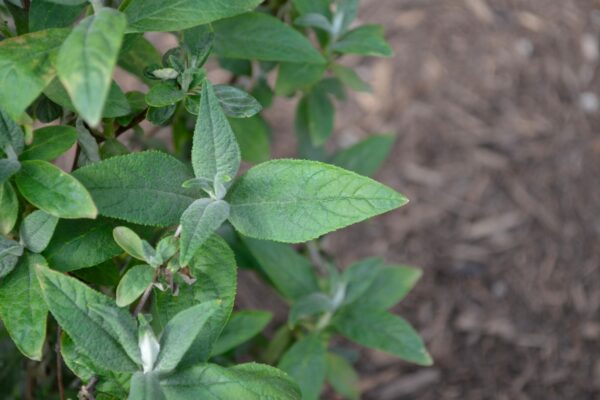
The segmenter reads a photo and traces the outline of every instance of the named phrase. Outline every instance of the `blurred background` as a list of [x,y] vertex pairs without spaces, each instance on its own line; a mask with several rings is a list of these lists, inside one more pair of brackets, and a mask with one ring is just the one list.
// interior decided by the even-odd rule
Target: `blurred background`
[[[374,133],[393,132],[398,135],[394,151],[377,178],[407,195],[412,203],[397,211],[328,236],[326,246],[344,266],[362,257],[380,254],[388,261],[423,267],[425,276],[405,301],[396,309],[421,331],[436,362],[432,368],[416,368],[382,353],[363,352],[361,366],[365,399],[466,399],[600,399],[600,252],[597,244],[600,231],[600,194],[599,77],[600,1],[588,0],[362,0],[360,22],[383,23],[396,55],[393,59],[355,59],[362,77],[373,84],[374,94],[355,94],[339,111],[334,146],[341,147]],[[293,101],[280,99],[267,114],[275,134],[275,157],[293,155]],[[263,307],[269,296],[257,301],[255,289],[239,301]]]

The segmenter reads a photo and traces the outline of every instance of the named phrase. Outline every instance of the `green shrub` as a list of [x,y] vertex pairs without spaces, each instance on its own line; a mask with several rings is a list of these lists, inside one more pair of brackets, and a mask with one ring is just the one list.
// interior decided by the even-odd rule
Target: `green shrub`
[[[393,145],[393,135],[377,135],[330,155],[324,148],[334,129],[335,100],[344,100],[346,88],[368,92],[369,86],[355,71],[337,62],[345,54],[386,57],[393,55],[380,26],[354,24],[358,0],[178,0],[91,1],[79,0],[5,0],[0,11],[9,21],[1,26],[0,57],[0,280],[0,390],[7,399],[242,399],[318,399],[326,383],[347,399],[359,398],[354,351],[332,344],[336,334],[423,366],[432,362],[420,338],[407,321],[387,311],[403,298],[421,276],[418,269],[386,264],[381,258],[367,258],[341,270],[320,247],[320,238],[327,233],[406,205],[406,197],[368,177],[376,172]],[[289,317],[267,338],[262,333],[272,317],[268,311],[234,310],[238,266],[255,271],[290,305]],[[270,131],[260,112],[271,104],[274,96],[300,96],[295,119],[299,159],[270,160]],[[161,55],[142,34],[149,31],[173,32],[180,45]],[[113,79],[117,65],[147,85],[147,92],[124,92]],[[212,59],[232,75],[229,85],[209,82],[204,63]],[[151,124],[171,127],[173,141],[167,146],[143,131]],[[51,163],[75,146],[77,150],[69,174]],[[134,131],[127,146],[116,138],[130,129]],[[13,346],[32,361],[15,368],[20,358]],[[240,174],[241,161],[255,165]],[[277,69],[276,84],[269,80]],[[240,359],[261,362],[239,364]]]

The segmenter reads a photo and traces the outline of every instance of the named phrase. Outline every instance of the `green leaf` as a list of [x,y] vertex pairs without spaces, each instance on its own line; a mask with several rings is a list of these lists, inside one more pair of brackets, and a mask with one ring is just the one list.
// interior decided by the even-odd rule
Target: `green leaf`
[[299,299],[295,302],[291,306],[288,318],[288,324],[293,327],[302,319],[326,312],[330,312],[334,310],[334,306],[331,299],[326,295],[324,293],[316,292]]
[[318,83],[318,89],[322,90],[332,96],[341,101],[345,101],[347,97],[344,85],[342,83],[338,78],[334,77],[327,77],[323,79]]
[[151,318],[149,318],[143,314],[138,314],[138,347],[139,345],[141,355],[143,372],[148,373],[153,371],[156,360],[160,351],[160,344],[157,339],[153,329],[150,324]]
[[119,56],[118,63],[122,68],[138,77],[148,84],[154,81],[145,76],[144,72],[146,68],[151,65],[157,65],[161,64],[161,55],[152,43],[151,43],[140,34],[129,34],[125,36],[123,45]]
[[327,353],[327,380],[337,393],[338,393],[350,400],[357,400],[360,398],[359,377],[357,373],[352,366],[346,359],[334,353]]
[[[115,81],[112,80],[104,108],[102,111],[102,117],[107,118],[114,118],[127,115],[131,112],[131,108],[125,95],[119,86]],[[44,94],[51,100],[70,111],[76,112],[76,110],[65,88],[61,83],[59,79],[54,79],[44,90]]]
[[43,94],[41,94],[38,101],[34,104],[34,112],[35,118],[44,123],[49,123],[57,119],[63,115],[62,107],[52,101],[46,96]]
[[25,246],[31,251],[35,253],[41,253],[47,246],[51,239],[58,222],[58,218],[43,211],[37,210],[27,216],[23,221],[20,228],[20,237]]
[[339,31],[342,32],[346,31],[347,29],[356,18],[358,13],[359,4],[359,0],[342,0],[339,4],[337,10],[342,16],[341,26]]
[[[117,341],[127,354],[138,366],[142,365],[141,354],[135,331],[131,329],[136,327],[135,323],[130,315],[117,308],[112,301],[110,304],[92,303],[89,304],[90,311],[104,323],[107,330]],[[114,367],[110,371],[116,371]]]
[[117,156],[129,154],[130,152],[128,148],[122,143],[116,139],[112,138],[109,138],[100,145],[99,152],[102,160]]
[[135,265],[127,271],[121,280],[116,290],[116,304],[120,307],[125,307],[131,304],[139,298],[146,289],[152,282],[154,277],[155,271],[151,266],[144,264],[140,265]]
[[384,38],[384,28],[379,25],[364,25],[350,31],[346,34],[336,43],[332,47],[333,50],[341,53],[356,54],[368,56],[372,56],[389,57],[393,56],[393,51]]
[[192,163],[196,177],[206,178],[212,180],[218,176],[222,178],[228,176],[233,178],[239,169],[240,161],[240,151],[233,132],[223,112],[210,82],[206,80],[203,85],[198,119],[196,125],[193,138]]
[[309,92],[302,101],[306,101],[309,134],[312,142],[315,146],[322,146],[329,138],[333,132],[335,117],[335,108],[327,92],[319,88],[318,88]]
[[83,4],[88,2],[88,0],[49,0],[50,2],[62,5],[73,6]]
[[282,61],[296,63],[323,64],[325,60],[322,56],[302,34],[285,24],[276,18],[266,14],[253,12],[219,21],[213,24],[216,34],[214,48],[219,56],[229,58],[268,61]]
[[146,95],[145,99],[148,105],[155,107],[162,107],[174,104],[180,101],[185,98],[185,94],[181,89],[177,88],[174,82],[162,82],[153,86],[150,90]]
[[234,304],[236,289],[236,265],[233,253],[224,241],[218,235],[213,235],[208,239],[197,253],[189,266],[191,274],[197,281],[191,285],[180,285],[179,295],[175,297],[163,292],[156,292],[155,301],[153,305],[153,314],[157,325],[164,329],[168,321],[178,313],[198,304],[214,300],[220,300],[222,305],[208,322],[207,335],[197,338],[191,349],[182,363],[187,366],[196,364],[207,360],[211,352],[213,344],[217,339],[221,331],[228,321]]
[[296,342],[284,355],[278,365],[279,368],[286,372],[299,384],[302,394],[302,400],[318,400],[325,380],[326,368],[326,352],[327,348],[325,340],[316,333],[312,333]]
[[168,226],[178,223],[180,217],[183,212],[198,196],[194,190],[186,189],[181,187],[182,183],[192,177],[186,166],[174,158],[164,153],[155,151],[145,151],[111,158],[79,169],[74,172],[74,176],[82,182],[90,192],[98,207],[100,214],[129,221],[135,223],[162,226]]
[[330,0],[293,0],[294,5],[300,14],[317,13],[324,15],[328,15],[329,13]]
[[346,85],[350,87],[354,90],[360,92],[370,92],[371,88],[369,84],[362,80],[362,78],[351,68],[336,64],[331,67],[335,76],[339,79]]
[[10,159],[0,159],[0,185],[6,182],[21,169],[21,165],[18,160]]
[[205,337],[210,337],[210,326],[207,327],[207,323],[213,314],[218,311],[221,306],[221,302],[217,300],[199,304],[180,312],[169,321],[161,335],[160,344],[160,351],[155,366],[155,370],[161,373],[167,373],[172,371],[176,368],[197,338],[202,341]]
[[252,96],[256,98],[263,108],[267,108],[271,106],[273,102],[275,94],[268,81],[266,76],[260,76],[255,83],[252,88],[251,92]]
[[334,319],[334,325],[341,334],[361,345],[390,353],[404,360],[425,366],[432,365],[433,361],[427,351],[422,340],[409,323],[400,317],[385,311],[377,311],[369,308],[357,307],[338,314]]
[[20,126],[19,127],[8,114],[1,109],[0,110],[0,150],[4,150],[10,145],[15,153],[18,155],[23,151],[24,145],[24,134]]
[[55,71],[51,59],[57,51],[68,33],[67,29],[49,29],[20,36],[0,41],[0,88],[0,108],[4,109],[12,118],[18,119],[28,106],[34,101],[44,88],[55,77]]
[[201,7],[195,0],[178,0],[174,2],[165,2],[161,0],[132,0],[124,10],[129,24],[128,31],[133,32],[160,31],[177,31],[212,22],[224,18],[250,11],[260,4],[262,0],[229,0],[225,2],[218,0],[204,0]]
[[379,272],[379,268],[384,264],[382,259],[373,257],[362,260],[355,263],[343,272],[343,278],[347,285],[346,290],[345,303],[351,303],[361,297],[369,288]]
[[138,260],[146,261],[144,249],[144,245],[142,239],[134,231],[127,227],[120,226],[113,229],[113,237],[116,243],[127,253],[135,258],[140,259]]
[[219,101],[224,112],[228,117],[239,118],[249,118],[263,110],[261,104],[253,97],[251,95],[240,89],[232,86],[224,85],[215,85],[214,90],[215,94]]
[[75,279],[44,267],[36,266],[36,270],[44,298],[50,311],[61,327],[71,338],[77,347],[95,363],[104,368],[114,371],[136,371],[141,362],[137,346],[135,322],[127,311],[117,308],[111,299],[97,292]]
[[158,374],[154,373],[147,373],[137,372],[132,376],[130,391],[127,400],[164,400],[165,398],[161,388]]
[[77,159],[77,166],[80,167],[98,162],[100,159],[99,148],[98,143],[81,119],[76,120],[77,139],[79,146],[79,156]]
[[275,89],[275,93],[280,96],[291,96],[298,90],[308,88],[318,82],[326,71],[327,66],[323,64],[291,63],[284,62],[280,64]]
[[3,236],[0,236],[0,278],[4,277],[13,271],[18,262],[19,258],[23,253],[24,249],[22,245],[17,242],[13,240],[8,239]]
[[287,324],[284,324],[276,331],[271,339],[262,355],[264,360],[270,364],[274,363],[281,358],[281,355],[286,351],[289,346],[290,342],[293,340],[292,333]]
[[303,27],[309,27],[321,29],[327,32],[332,33],[334,29],[330,21],[323,15],[316,13],[309,13],[303,15],[295,20],[294,23],[295,25]]
[[123,223],[106,218],[100,217],[95,220],[61,220],[58,224],[53,237],[45,251],[44,255],[53,269],[66,272],[94,266],[122,253],[121,248],[114,242],[112,234],[114,228]]
[[348,148],[338,151],[331,160],[331,163],[338,166],[355,172],[362,175],[371,176],[375,174],[380,168],[390,153],[395,139],[394,134],[387,134],[385,135],[374,135]]
[[194,201],[190,206],[182,215],[181,220],[180,263],[181,266],[187,266],[188,264],[205,241],[225,222],[229,215],[230,208],[226,201],[220,200],[213,201],[209,199],[201,199]]
[[213,357],[227,352],[246,342],[263,331],[272,318],[272,314],[264,311],[241,311],[232,314],[231,318],[213,347],[211,357]]
[[35,275],[35,265],[45,265],[45,261],[42,256],[31,254],[25,254],[20,259],[15,271],[0,281],[0,318],[3,322],[4,326],[21,352],[30,359],[41,360],[46,333],[47,307],[43,300],[40,287]]
[[56,4],[56,1],[40,0],[36,0],[31,3],[29,11],[29,28],[30,32],[40,31],[45,29],[54,28],[65,28],[71,26],[81,14],[86,4],[68,5]]
[[85,282],[92,282],[96,285],[101,286],[105,286],[113,288],[117,286],[121,277],[119,269],[121,265],[117,265],[116,260],[110,259],[99,264],[89,268],[84,268],[73,272],[73,276],[74,276]]
[[61,354],[66,365],[74,374],[84,382],[90,381],[95,374],[95,367],[88,357],[81,353],[70,337],[63,332],[61,336],[61,340],[60,344]]
[[227,195],[227,200],[231,207],[230,221],[239,232],[250,237],[294,243],[310,240],[335,230],[397,208],[407,203],[407,199],[393,190],[375,181],[337,167],[313,161],[281,159],[263,163],[251,169],[236,182]]
[[195,59],[195,66],[197,67],[203,65],[211,51],[214,40],[214,31],[211,25],[207,24],[208,25],[200,25],[190,29],[185,30],[183,33],[183,44],[186,46],[190,53]]
[[73,146],[77,140],[77,132],[73,127],[67,126],[48,126],[34,131],[34,137],[33,141],[23,152],[20,157],[21,160],[44,160],[49,161],[56,158]]
[[250,77],[252,74],[252,64],[250,60],[231,58],[219,57],[218,60],[220,67],[230,72],[235,75],[240,76],[246,76]]
[[301,396],[296,384],[284,373],[272,367],[253,363],[251,364],[243,364],[228,368],[213,364],[201,364],[185,370],[180,371],[163,379],[160,384],[168,400],[189,400],[202,398],[218,400],[242,399],[247,400],[300,400]]
[[43,211],[60,218],[95,218],[98,212],[90,194],[80,182],[72,176],[66,173],[57,167],[45,161],[37,160],[22,161],[22,168],[16,176],[16,184],[22,195],[31,203]]
[[157,243],[156,249],[157,253],[162,260],[168,260],[175,255],[178,250],[179,250],[178,241],[172,234],[168,236],[164,237]]
[[312,141],[309,126],[310,118],[309,120],[308,103],[305,96],[299,101],[297,106],[294,124],[294,128],[298,143],[298,153],[301,158],[324,161],[329,157],[323,146],[315,146]]
[[81,21],[69,35],[61,47],[56,62],[58,76],[69,94],[76,109],[84,120],[94,127],[100,122],[104,105],[111,85],[113,71],[121,45],[127,22],[124,15],[114,9],[104,8]]
[[6,182],[0,186],[0,235],[7,235],[14,227],[18,218],[19,204],[17,196],[13,187],[9,182]]
[[365,291],[363,295],[357,301],[366,308],[378,309],[382,310],[387,309],[395,305],[405,297],[415,285],[422,275],[422,270],[403,266],[380,266],[376,271],[375,276],[370,285]]
[[[153,124],[159,126],[163,126],[167,125],[169,121],[174,114],[176,110],[176,105],[169,105],[171,106],[159,107],[160,108],[152,107],[148,107],[146,119]],[[185,99],[191,98],[190,96]]]
[[256,115],[252,117],[244,119],[230,118],[229,123],[234,133],[240,149],[242,159],[247,162],[252,163],[259,163],[269,160],[271,151],[269,138],[270,134],[270,127],[260,115]]
[[266,275],[280,293],[285,297],[292,300],[296,300],[319,290],[316,277],[313,266],[309,263],[307,259],[300,255],[289,246],[284,244],[267,241],[252,239],[247,237],[241,236],[244,243],[251,253],[258,261],[261,269]]

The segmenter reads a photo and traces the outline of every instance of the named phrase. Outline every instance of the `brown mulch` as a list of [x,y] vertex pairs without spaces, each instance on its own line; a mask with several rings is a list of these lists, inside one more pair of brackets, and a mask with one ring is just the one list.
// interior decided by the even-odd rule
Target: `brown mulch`
[[[381,353],[364,352],[360,365],[365,399],[457,399],[470,400],[493,399],[600,399],[600,246],[600,152],[599,73],[600,1],[588,0],[364,0],[360,20],[384,24],[397,56],[389,60],[350,60],[374,86],[374,95],[359,94],[339,109],[337,146],[373,133],[391,131],[398,133],[396,146],[378,179],[406,194],[412,202],[403,209],[331,235],[326,243],[344,265],[362,257],[381,253],[389,261],[421,266],[426,274],[415,290],[397,309],[422,333],[437,364],[430,368],[417,368]],[[284,101],[268,114],[278,134],[277,155],[290,155],[290,104]]]

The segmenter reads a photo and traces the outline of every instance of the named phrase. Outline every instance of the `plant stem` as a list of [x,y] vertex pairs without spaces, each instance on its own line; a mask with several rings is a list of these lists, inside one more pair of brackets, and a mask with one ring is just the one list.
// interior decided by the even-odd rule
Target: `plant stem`
[[319,332],[326,328],[329,324],[330,323],[333,316],[333,312],[327,312],[318,321],[315,329]]
[[34,400],[33,393],[33,388],[35,385],[35,379],[33,375],[32,368],[33,364],[32,363],[28,361],[27,364],[27,373],[24,397],[25,400]]
[[91,0],[91,3],[94,10],[94,13],[96,13],[104,6],[103,1],[104,0]]
[[153,285],[154,281],[146,288],[139,303],[137,305],[133,313],[133,316],[136,317],[142,311],[150,296],[152,292]]
[[72,166],[71,167],[71,171],[73,171],[75,170],[77,166],[77,162],[80,156],[81,152],[81,145],[78,143],[77,143],[74,157]]
[[152,281],[145,290],[143,294],[132,315],[133,315],[134,318],[141,312],[149,299],[152,292],[152,290],[160,274],[161,270],[162,267],[158,267],[160,268],[157,268]]
[[313,240],[306,243],[307,248],[309,253],[309,256],[312,262],[317,268],[321,274],[326,275],[328,271],[327,264],[326,260],[322,257],[317,241]]
[[96,385],[99,379],[95,376],[93,376],[90,380],[88,384],[84,386],[82,386],[77,397],[81,400],[95,400],[95,396],[93,394]]
[[126,126],[122,126],[116,129],[115,134],[114,132],[114,137],[118,137],[121,134],[137,125],[144,120],[146,116],[146,112],[144,111],[138,115]]
[[61,330],[60,326],[57,326],[57,338],[55,350],[56,352],[57,383],[59,392],[59,396],[60,400],[65,400],[65,394],[63,382],[62,364],[61,347]]

